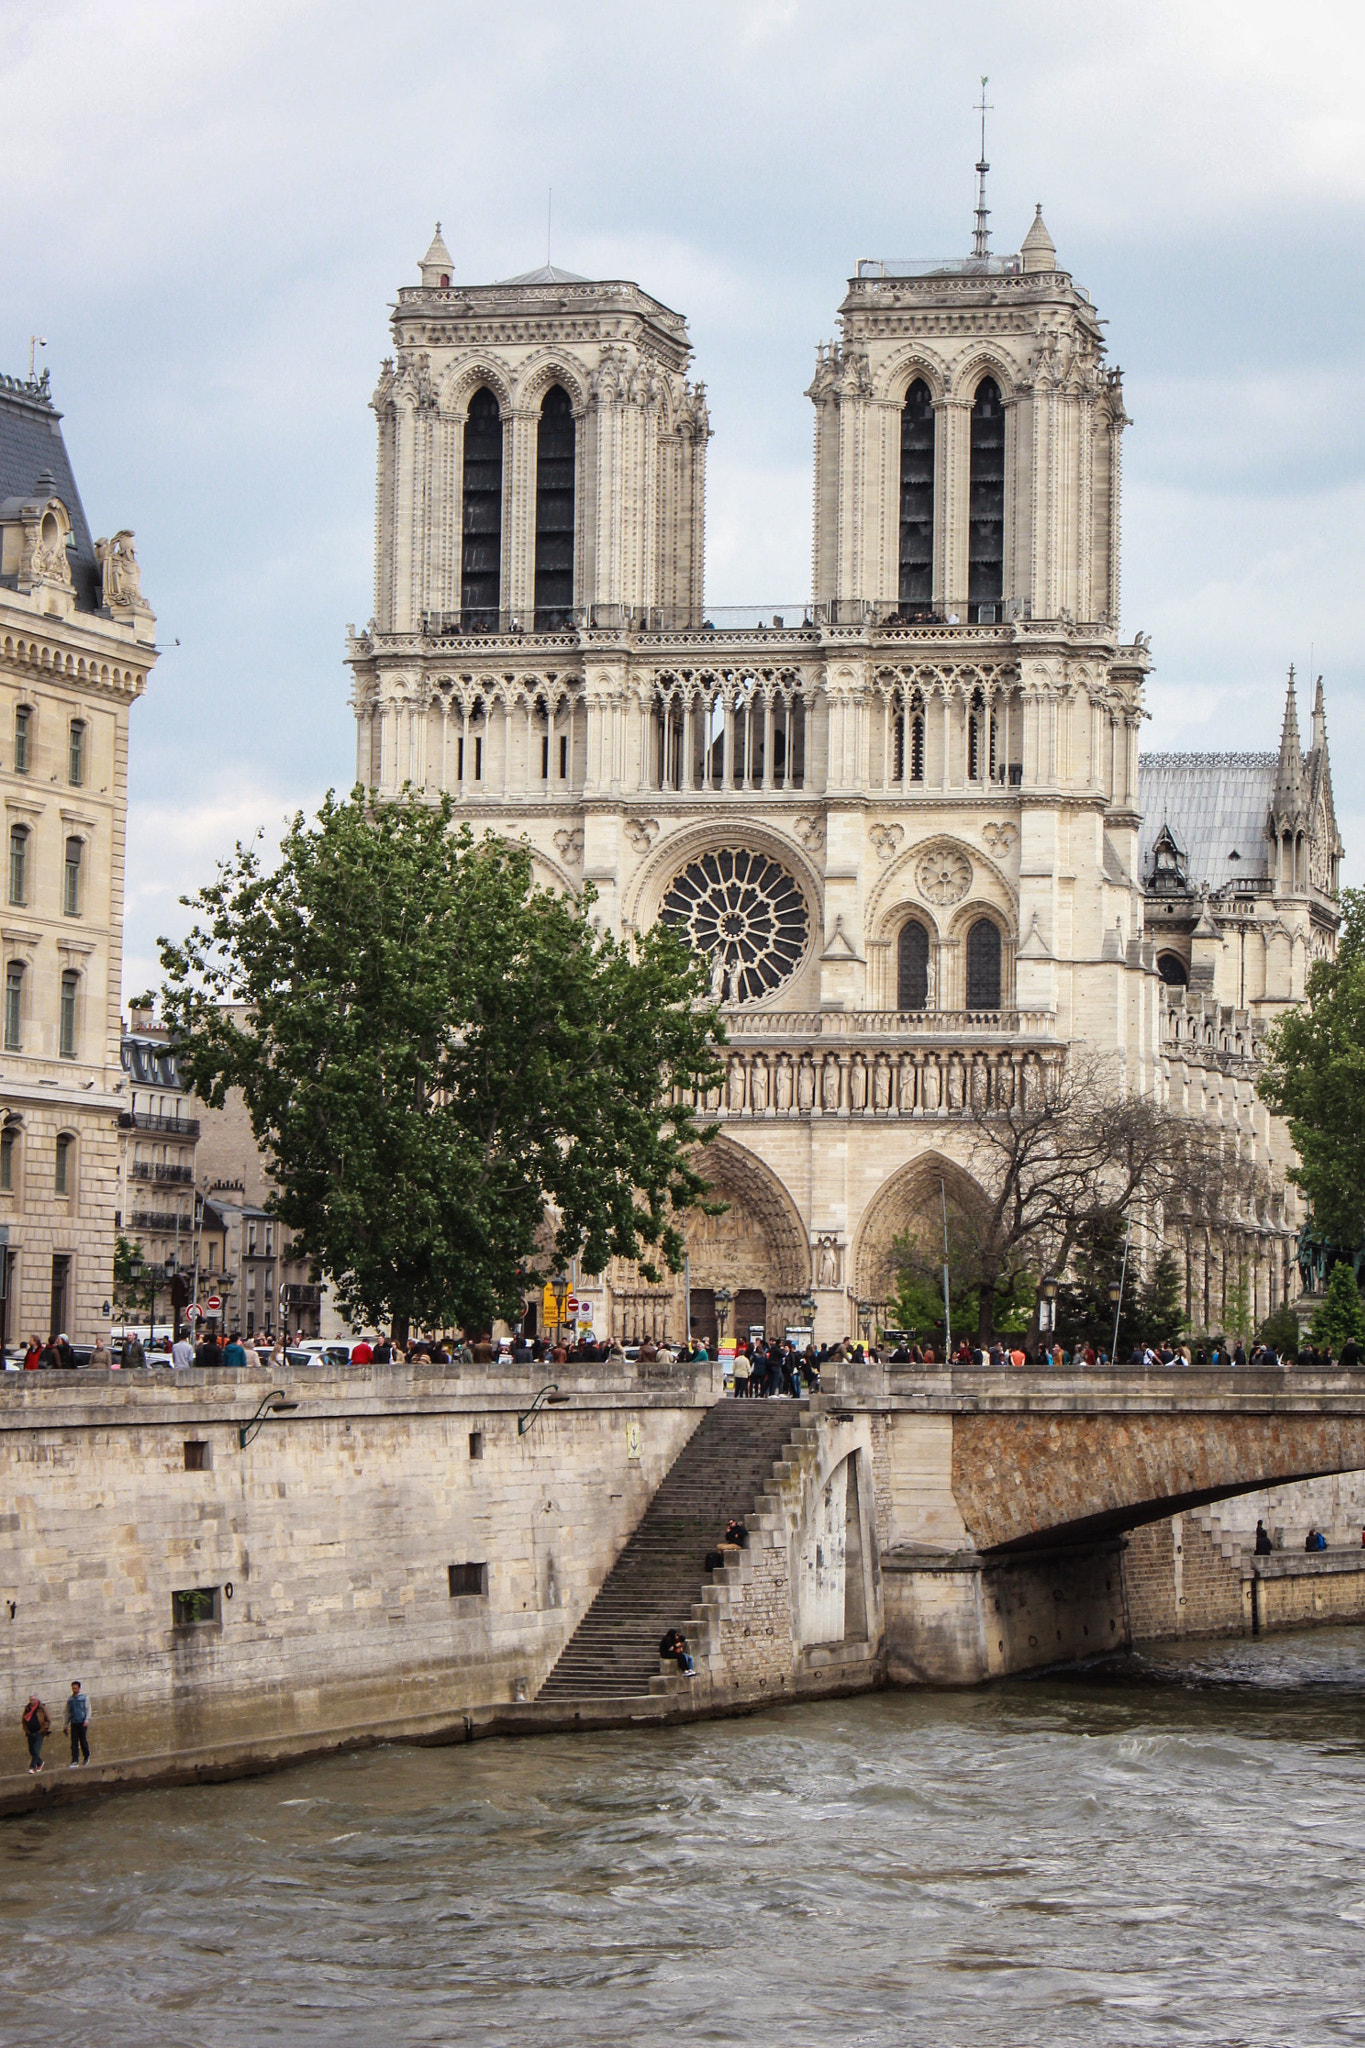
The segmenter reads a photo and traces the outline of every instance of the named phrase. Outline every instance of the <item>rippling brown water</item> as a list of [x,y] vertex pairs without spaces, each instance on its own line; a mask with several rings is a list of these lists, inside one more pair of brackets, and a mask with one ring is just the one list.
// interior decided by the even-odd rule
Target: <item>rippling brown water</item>
[[0,1825],[0,2040],[43,2048],[254,2048],[254,2044],[674,2044],[991,2044],[1306,2044],[1365,2042],[1365,1630],[1337,1630],[1251,1643],[1186,1646],[1101,1671],[953,1695],[889,1694],[675,1731],[374,1752],[243,1784],[135,1796]]

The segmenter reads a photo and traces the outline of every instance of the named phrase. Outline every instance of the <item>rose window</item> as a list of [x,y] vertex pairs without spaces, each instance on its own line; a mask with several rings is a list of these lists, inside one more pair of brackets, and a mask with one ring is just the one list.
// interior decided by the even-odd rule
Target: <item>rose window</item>
[[780,864],[764,855],[740,849],[720,849],[691,862],[669,885],[661,909],[662,920],[684,930],[694,949],[712,961],[712,993],[734,1003],[757,999],[776,989],[793,974],[805,951],[809,934],[809,917],[803,893],[793,877]]

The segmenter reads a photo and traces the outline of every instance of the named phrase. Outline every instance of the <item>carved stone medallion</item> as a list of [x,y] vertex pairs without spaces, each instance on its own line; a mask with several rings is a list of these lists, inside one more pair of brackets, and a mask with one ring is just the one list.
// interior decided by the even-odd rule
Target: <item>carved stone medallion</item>
[[951,846],[933,847],[921,857],[916,867],[917,886],[927,901],[941,905],[954,905],[966,896],[972,881],[972,865],[960,850]]

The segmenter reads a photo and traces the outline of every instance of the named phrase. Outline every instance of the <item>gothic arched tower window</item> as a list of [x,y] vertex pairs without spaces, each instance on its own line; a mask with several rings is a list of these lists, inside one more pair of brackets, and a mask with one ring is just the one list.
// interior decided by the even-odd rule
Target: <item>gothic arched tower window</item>
[[927,1008],[929,948],[928,934],[923,924],[913,919],[902,926],[897,945],[897,1008],[902,1011],[921,1011]]
[[465,429],[463,479],[463,537],[461,597],[462,625],[466,631],[498,632],[500,622],[501,588],[501,539],[503,483],[503,429],[499,403],[493,392],[483,385],[471,398]]
[[902,410],[901,443],[899,573],[899,605],[912,615],[931,608],[933,578],[935,413],[929,388],[923,379],[916,379],[909,387]]
[[535,571],[534,584],[535,625],[542,630],[572,623],[574,568],[575,486],[576,431],[571,398],[561,386],[554,384],[546,394],[541,408],[537,445]]
[[1005,478],[1005,416],[1000,390],[994,379],[987,376],[978,387],[971,414],[968,614],[973,622],[998,620],[1003,592]]
[[966,952],[966,1006],[969,1011],[998,1011],[1001,1006],[1001,939],[999,929],[990,919],[982,918],[973,923],[968,933]]

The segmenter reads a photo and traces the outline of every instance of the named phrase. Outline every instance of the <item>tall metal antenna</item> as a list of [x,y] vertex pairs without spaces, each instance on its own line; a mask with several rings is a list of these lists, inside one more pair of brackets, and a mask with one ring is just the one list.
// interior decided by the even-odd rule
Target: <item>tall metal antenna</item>
[[551,264],[551,238],[552,216],[552,186],[547,189],[547,254],[546,261],[547,269]]
[[982,100],[973,108],[981,114],[981,141],[980,158],[976,166],[977,176],[977,200],[973,241],[973,257],[987,258],[990,232],[988,225],[989,214],[985,201],[985,178],[990,166],[986,159],[985,148],[986,113],[995,110],[985,100],[985,90],[989,79],[984,74],[981,79]]
[[30,334],[29,384],[34,383],[36,379],[35,358],[35,352],[37,348],[45,348],[47,344],[45,338]]

